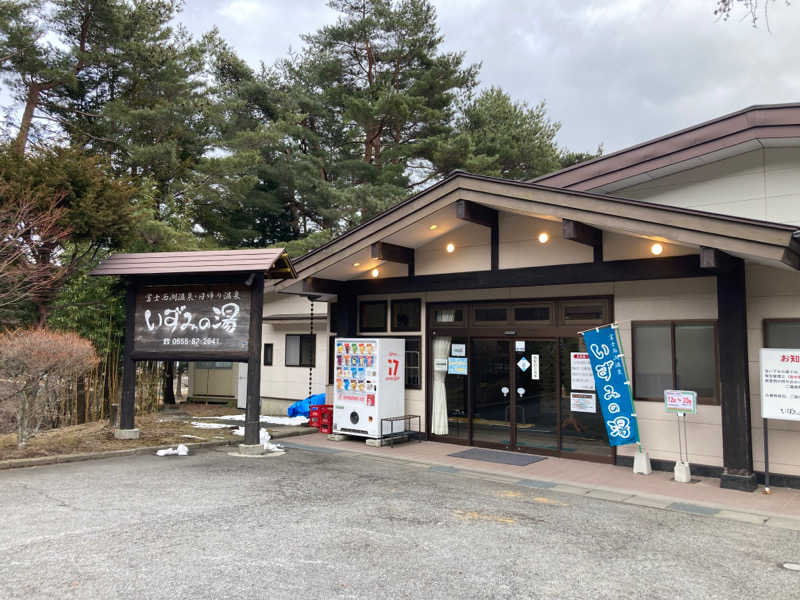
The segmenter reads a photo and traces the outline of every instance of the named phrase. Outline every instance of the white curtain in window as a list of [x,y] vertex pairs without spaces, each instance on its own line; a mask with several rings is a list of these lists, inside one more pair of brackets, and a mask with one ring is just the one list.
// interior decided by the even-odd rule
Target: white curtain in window
[[[435,369],[436,360],[447,360],[450,352],[451,336],[438,336],[433,339],[432,346],[434,363],[433,378],[432,401],[431,433],[437,435],[447,435],[449,431],[448,425],[447,394],[445,382],[447,372]],[[455,311],[451,309],[437,311],[437,323],[454,322]]]

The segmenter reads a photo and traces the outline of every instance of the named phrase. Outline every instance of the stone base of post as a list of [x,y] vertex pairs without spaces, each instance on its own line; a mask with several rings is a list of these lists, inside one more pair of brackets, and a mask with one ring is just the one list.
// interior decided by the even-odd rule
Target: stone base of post
[[115,439],[122,440],[134,440],[140,438],[140,431],[137,427],[132,429],[114,429],[114,435]]

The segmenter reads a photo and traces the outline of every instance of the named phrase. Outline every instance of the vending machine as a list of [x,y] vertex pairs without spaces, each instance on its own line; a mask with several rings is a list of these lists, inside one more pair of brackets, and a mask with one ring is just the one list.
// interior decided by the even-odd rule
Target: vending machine
[[[336,338],[334,362],[334,393],[333,432],[370,438],[381,438],[381,419],[405,415],[404,389],[405,385],[404,365],[405,359],[405,340],[392,338]],[[393,433],[392,424],[386,423],[383,434]],[[400,431],[405,425],[399,422],[394,425],[394,431]]]

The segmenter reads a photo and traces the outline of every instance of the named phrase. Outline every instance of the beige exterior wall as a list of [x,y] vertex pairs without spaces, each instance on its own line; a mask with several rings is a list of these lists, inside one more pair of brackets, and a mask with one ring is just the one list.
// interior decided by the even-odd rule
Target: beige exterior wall
[[800,224],[800,147],[766,148],[750,152],[618,190],[613,195],[659,203],[775,222]]
[[[619,325],[629,375],[633,378],[631,321],[656,320],[717,319],[716,283],[714,277],[682,279],[627,282],[614,283],[614,308],[615,320]],[[643,447],[654,458],[676,461],[679,457],[676,417],[665,413],[663,402],[636,401],[636,409]],[[697,414],[686,416],[690,462],[716,466],[722,466],[722,445],[721,412],[719,406],[700,405]],[[623,446],[618,449],[618,455],[633,456],[636,446]]]
[[[467,223],[415,250],[415,275],[425,275],[486,270],[490,269],[490,233],[489,228],[470,223]],[[454,252],[448,254],[446,247],[448,243],[452,243],[456,246]]]
[[[562,222],[534,218],[508,213],[499,213],[499,265],[501,269],[522,267],[541,266],[589,262],[593,261],[593,249],[585,245],[562,239]],[[543,244],[538,241],[539,233],[548,233],[549,241]]]
[[[763,438],[763,421],[761,417],[760,388],[760,369],[759,352],[763,345],[763,320],[778,318],[800,318],[800,273],[758,265],[747,264],[748,306],[748,337],[749,375],[751,395],[751,416],[754,462],[755,469],[764,470]],[[800,475],[800,422],[771,419],[769,423],[770,472]]]

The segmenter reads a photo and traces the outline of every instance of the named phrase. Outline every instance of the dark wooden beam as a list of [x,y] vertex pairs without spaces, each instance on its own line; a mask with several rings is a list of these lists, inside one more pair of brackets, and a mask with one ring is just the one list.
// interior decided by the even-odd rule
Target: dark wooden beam
[[338,337],[355,337],[357,333],[357,321],[358,317],[357,304],[357,297],[350,289],[341,291],[337,296],[336,309],[336,332]]
[[738,266],[740,259],[714,248],[705,247],[701,247],[700,252],[700,262],[701,268],[707,269],[715,273],[729,273],[735,270]]
[[336,295],[339,291],[343,282],[339,281],[315,277],[309,277],[302,280],[302,292],[291,292],[303,295],[320,295],[325,294],[332,295]]
[[490,208],[474,202],[465,200],[458,200],[456,203],[457,217],[459,219],[490,228],[490,269],[494,271],[499,270],[499,218],[497,209]]
[[251,284],[249,333],[248,348],[245,429],[244,444],[251,445],[258,445],[260,441],[261,398],[260,394],[261,372],[263,299],[264,295],[264,271],[255,273]]
[[135,282],[125,279],[125,301],[126,319],[124,332],[122,393],[120,406],[119,429],[127,430],[134,429],[136,373],[136,367],[133,353],[134,341],[135,307],[137,288]]
[[350,293],[361,294],[458,290],[600,282],[644,280],[710,276],[709,272],[700,268],[698,255],[686,255],[674,257],[612,261],[538,267],[533,267],[421,276],[411,278],[403,277],[354,280],[341,284]]
[[377,260],[406,264],[408,267],[408,276],[414,276],[414,262],[415,256],[414,249],[384,242],[376,242],[371,245],[371,258]]
[[474,202],[465,200],[459,200],[456,202],[457,216],[458,219],[464,220],[487,227],[493,227],[497,226],[498,220],[498,210],[490,208]]
[[731,271],[717,273],[718,334],[723,454],[723,473],[720,480],[720,487],[753,492],[758,485],[753,466],[750,405],[745,268],[743,259],[730,257],[735,265]]
[[602,262],[603,258],[603,234],[602,230],[596,228],[577,221],[567,219],[563,219],[562,224],[562,235],[564,239],[590,246],[594,249],[594,262]]

